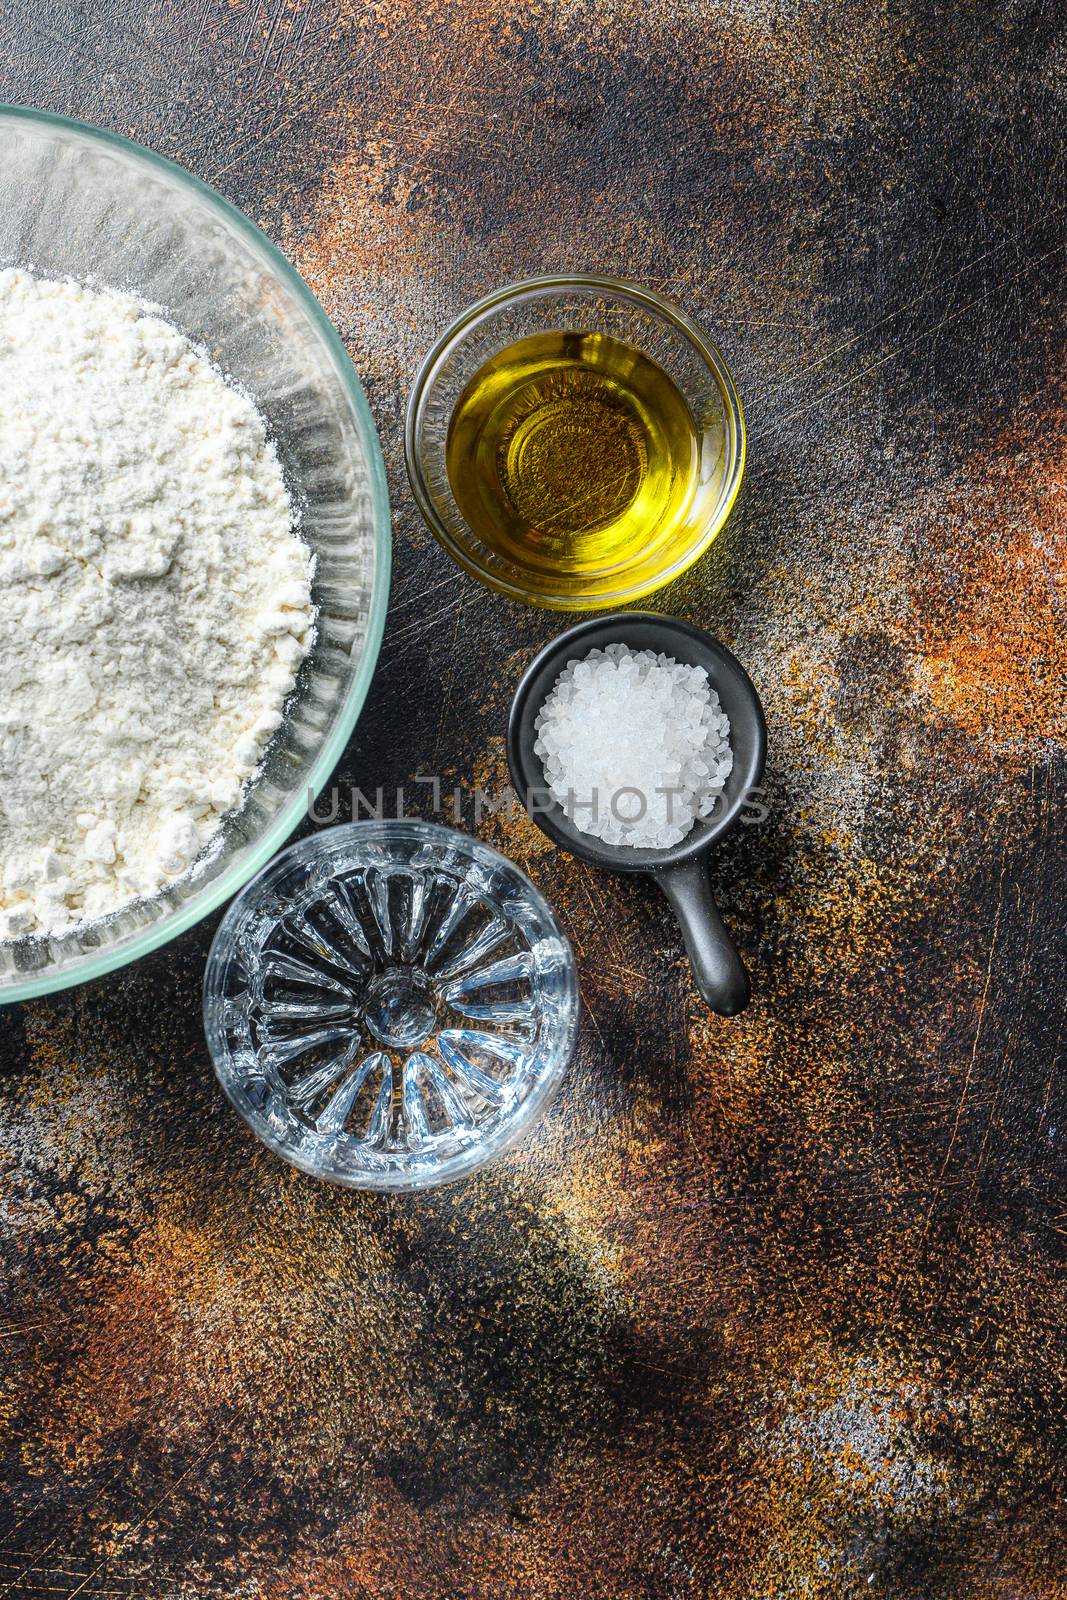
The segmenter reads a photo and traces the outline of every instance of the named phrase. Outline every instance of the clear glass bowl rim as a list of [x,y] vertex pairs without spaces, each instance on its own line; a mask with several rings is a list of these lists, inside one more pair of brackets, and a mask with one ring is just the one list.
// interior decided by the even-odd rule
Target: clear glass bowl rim
[[[276,1156],[315,1179],[369,1192],[412,1192],[463,1179],[495,1161],[525,1137],[552,1103],[574,1052],[580,1020],[581,1002],[574,948],[549,901],[518,864],[486,841],[441,824],[415,819],[383,819],[343,823],[327,827],[288,846],[246,883],[228,908],[213,938],[205,968],[202,990],[203,1025],[212,1064],[227,1101],[260,1143]],[[219,1064],[226,1057],[219,1047],[221,1031],[210,1012],[219,1002],[219,980],[230,957],[234,936],[247,904],[294,864],[314,861],[329,843],[343,844],[344,838],[382,845],[400,839],[420,840],[446,848],[462,847],[475,862],[480,858],[518,879],[540,921],[562,945],[565,954],[567,1025],[551,1068],[521,1106],[518,1113],[488,1149],[454,1156],[432,1175],[408,1177],[389,1173],[372,1175],[362,1182],[317,1170],[313,1162],[267,1136],[235,1096]]]
[[[546,274],[510,282],[469,305],[439,336],[418,369],[406,409],[404,447],[407,474],[415,501],[435,537],[465,571],[499,592],[529,604],[564,610],[604,610],[629,603],[664,587],[696,561],[708,544],[707,528],[722,528],[736,499],[743,476],[747,450],[747,434],[742,403],[724,357],[688,313],[668,299],[634,281],[597,274]],[[566,595],[553,597],[532,595],[486,571],[455,541],[433,504],[420,459],[419,440],[428,396],[437,373],[452,350],[476,324],[504,306],[538,298],[548,292],[572,289],[598,290],[626,298],[661,315],[686,336],[713,372],[725,401],[731,459],[718,500],[691,548],[651,584],[643,583],[608,594],[589,597]]]
[[136,142],[87,122],[28,107],[0,102],[0,122],[15,120],[71,132],[121,152],[177,180],[217,212],[258,251],[302,305],[332,356],[339,380],[359,420],[361,436],[369,454],[366,465],[373,492],[375,574],[364,645],[331,735],[323,744],[302,786],[256,843],[234,866],[221,874],[205,891],[128,942],[105,950],[56,975],[32,978],[0,987],[0,1005],[19,1002],[81,984],[137,960],[185,932],[227,900],[259,872],[299,824],[307,809],[308,793],[317,796],[339,760],[365,702],[380,650],[389,593],[391,561],[391,520],[385,469],[377,431],[362,385],[339,335],[307,284],[279,248],[250,219],[212,187],[176,163]]

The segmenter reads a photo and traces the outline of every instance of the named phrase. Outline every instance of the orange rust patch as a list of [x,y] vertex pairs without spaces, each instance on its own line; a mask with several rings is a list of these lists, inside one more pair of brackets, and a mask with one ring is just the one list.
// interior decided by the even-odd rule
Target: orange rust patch
[[911,587],[918,661],[915,684],[938,712],[975,741],[975,750],[1003,758],[1028,759],[1049,743],[1067,743],[1067,493],[1064,486],[1067,451],[1062,404],[1050,414],[1018,424],[994,442],[991,464],[979,466],[973,487],[948,497],[942,526],[931,532],[927,567]]

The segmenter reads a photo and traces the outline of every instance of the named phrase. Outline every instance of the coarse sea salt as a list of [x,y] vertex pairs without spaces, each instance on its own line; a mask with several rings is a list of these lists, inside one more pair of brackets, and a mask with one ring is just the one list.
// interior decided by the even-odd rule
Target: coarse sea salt
[[698,818],[712,814],[733,765],[729,721],[704,670],[649,650],[633,651],[619,642],[567,663],[535,719],[535,750],[542,761],[548,789],[580,830],[610,844],[639,848],[665,848],[682,842]]

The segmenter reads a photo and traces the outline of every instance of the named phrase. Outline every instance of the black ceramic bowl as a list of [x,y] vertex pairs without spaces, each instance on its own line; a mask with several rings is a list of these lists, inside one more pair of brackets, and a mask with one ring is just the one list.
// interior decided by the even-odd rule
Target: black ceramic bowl
[[[509,717],[507,751],[513,785],[534,821],[559,846],[585,862],[617,872],[651,875],[668,898],[679,921],[699,991],[712,1009],[727,1017],[737,1014],[749,1000],[750,988],[747,972],[714,902],[707,876],[707,858],[713,844],[736,823],[748,795],[763,775],[767,733],[761,704],[749,677],[734,656],[707,633],[680,620],[648,612],[621,612],[581,623],[558,637],[538,654],[524,674],[515,693]],[[665,849],[641,849],[612,845],[582,831],[548,791],[540,758],[535,752],[535,719],[567,663],[613,643],[666,653],[682,663],[704,667],[729,719],[733,764],[721,799],[710,816],[698,819],[681,843]]]

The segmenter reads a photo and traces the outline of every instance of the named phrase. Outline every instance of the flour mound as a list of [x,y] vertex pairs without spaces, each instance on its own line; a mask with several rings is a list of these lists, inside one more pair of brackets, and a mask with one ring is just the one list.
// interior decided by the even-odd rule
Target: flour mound
[[55,933],[114,911],[184,872],[236,803],[281,715],[312,636],[311,553],[298,537],[282,471],[257,409],[181,333],[132,296],[0,270],[0,703],[0,937]]

